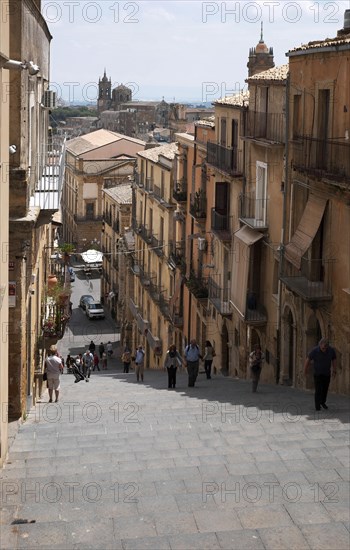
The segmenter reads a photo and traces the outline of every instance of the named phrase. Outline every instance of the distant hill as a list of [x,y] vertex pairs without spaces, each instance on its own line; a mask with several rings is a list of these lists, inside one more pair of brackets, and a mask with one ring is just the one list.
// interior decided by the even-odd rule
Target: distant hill
[[96,109],[89,108],[85,105],[74,105],[70,106],[65,106],[56,108],[55,110],[51,112],[50,121],[52,127],[57,127],[58,123],[62,121],[66,121],[67,118],[72,117],[82,117],[87,116],[91,117],[98,116]]

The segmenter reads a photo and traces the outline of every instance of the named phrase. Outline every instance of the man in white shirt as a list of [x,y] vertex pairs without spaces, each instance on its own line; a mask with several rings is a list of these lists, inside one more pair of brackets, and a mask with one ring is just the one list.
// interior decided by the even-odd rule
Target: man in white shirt
[[52,403],[53,390],[55,390],[55,402],[58,402],[60,386],[60,376],[63,371],[63,366],[62,359],[58,356],[57,347],[52,345],[49,350],[49,354],[45,361],[45,371],[47,375],[47,383],[49,395],[49,402]]
[[141,376],[141,380],[143,383],[144,377],[144,359],[145,353],[141,344],[139,346],[136,352],[135,361],[135,369],[137,381],[139,381],[140,376]]

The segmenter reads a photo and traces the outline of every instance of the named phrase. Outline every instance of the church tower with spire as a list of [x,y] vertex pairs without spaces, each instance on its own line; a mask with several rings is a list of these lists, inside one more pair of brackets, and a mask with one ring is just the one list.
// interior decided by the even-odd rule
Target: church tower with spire
[[249,59],[247,64],[248,70],[248,78],[258,73],[274,67],[275,66],[273,52],[273,47],[268,48],[263,39],[263,23],[261,23],[261,36],[259,41],[256,47],[250,48],[249,53]]
[[111,82],[111,78],[108,79],[106,75],[106,70],[105,68],[103,77],[99,79],[98,88],[98,99],[97,106],[98,114],[106,110],[109,110],[111,106],[112,95],[111,94],[112,83]]

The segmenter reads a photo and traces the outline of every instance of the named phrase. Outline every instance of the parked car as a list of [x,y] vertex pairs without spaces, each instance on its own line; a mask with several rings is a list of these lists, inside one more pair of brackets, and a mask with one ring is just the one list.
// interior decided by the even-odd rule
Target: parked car
[[104,319],[105,317],[105,313],[103,307],[100,302],[89,302],[86,307],[86,314],[89,319]]
[[79,306],[82,307],[83,310],[86,310],[87,304],[90,303],[94,302],[94,297],[91,295],[82,295],[79,302]]

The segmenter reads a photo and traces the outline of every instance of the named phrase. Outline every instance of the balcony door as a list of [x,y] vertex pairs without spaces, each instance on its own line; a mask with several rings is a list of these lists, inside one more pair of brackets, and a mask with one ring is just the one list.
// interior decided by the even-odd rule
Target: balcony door
[[259,161],[257,161],[256,166],[256,198],[255,215],[255,219],[257,222],[257,226],[266,226],[266,208],[267,200],[266,202],[267,192],[267,164]]
[[238,140],[238,121],[232,118],[231,135],[232,159],[232,168],[237,171],[237,160]]
[[330,89],[323,89],[319,90],[318,99],[318,125],[317,129],[318,133],[317,137],[318,137],[316,157],[316,168],[323,169],[327,168],[327,146],[329,134],[329,126],[330,94]]
[[215,189],[215,227],[218,229],[223,230],[227,229],[228,221],[227,217],[229,204],[228,185],[224,182],[217,182]]
[[228,206],[228,187],[226,183],[224,182],[218,182],[216,183],[215,194],[215,210],[220,214],[225,215],[227,214]]

